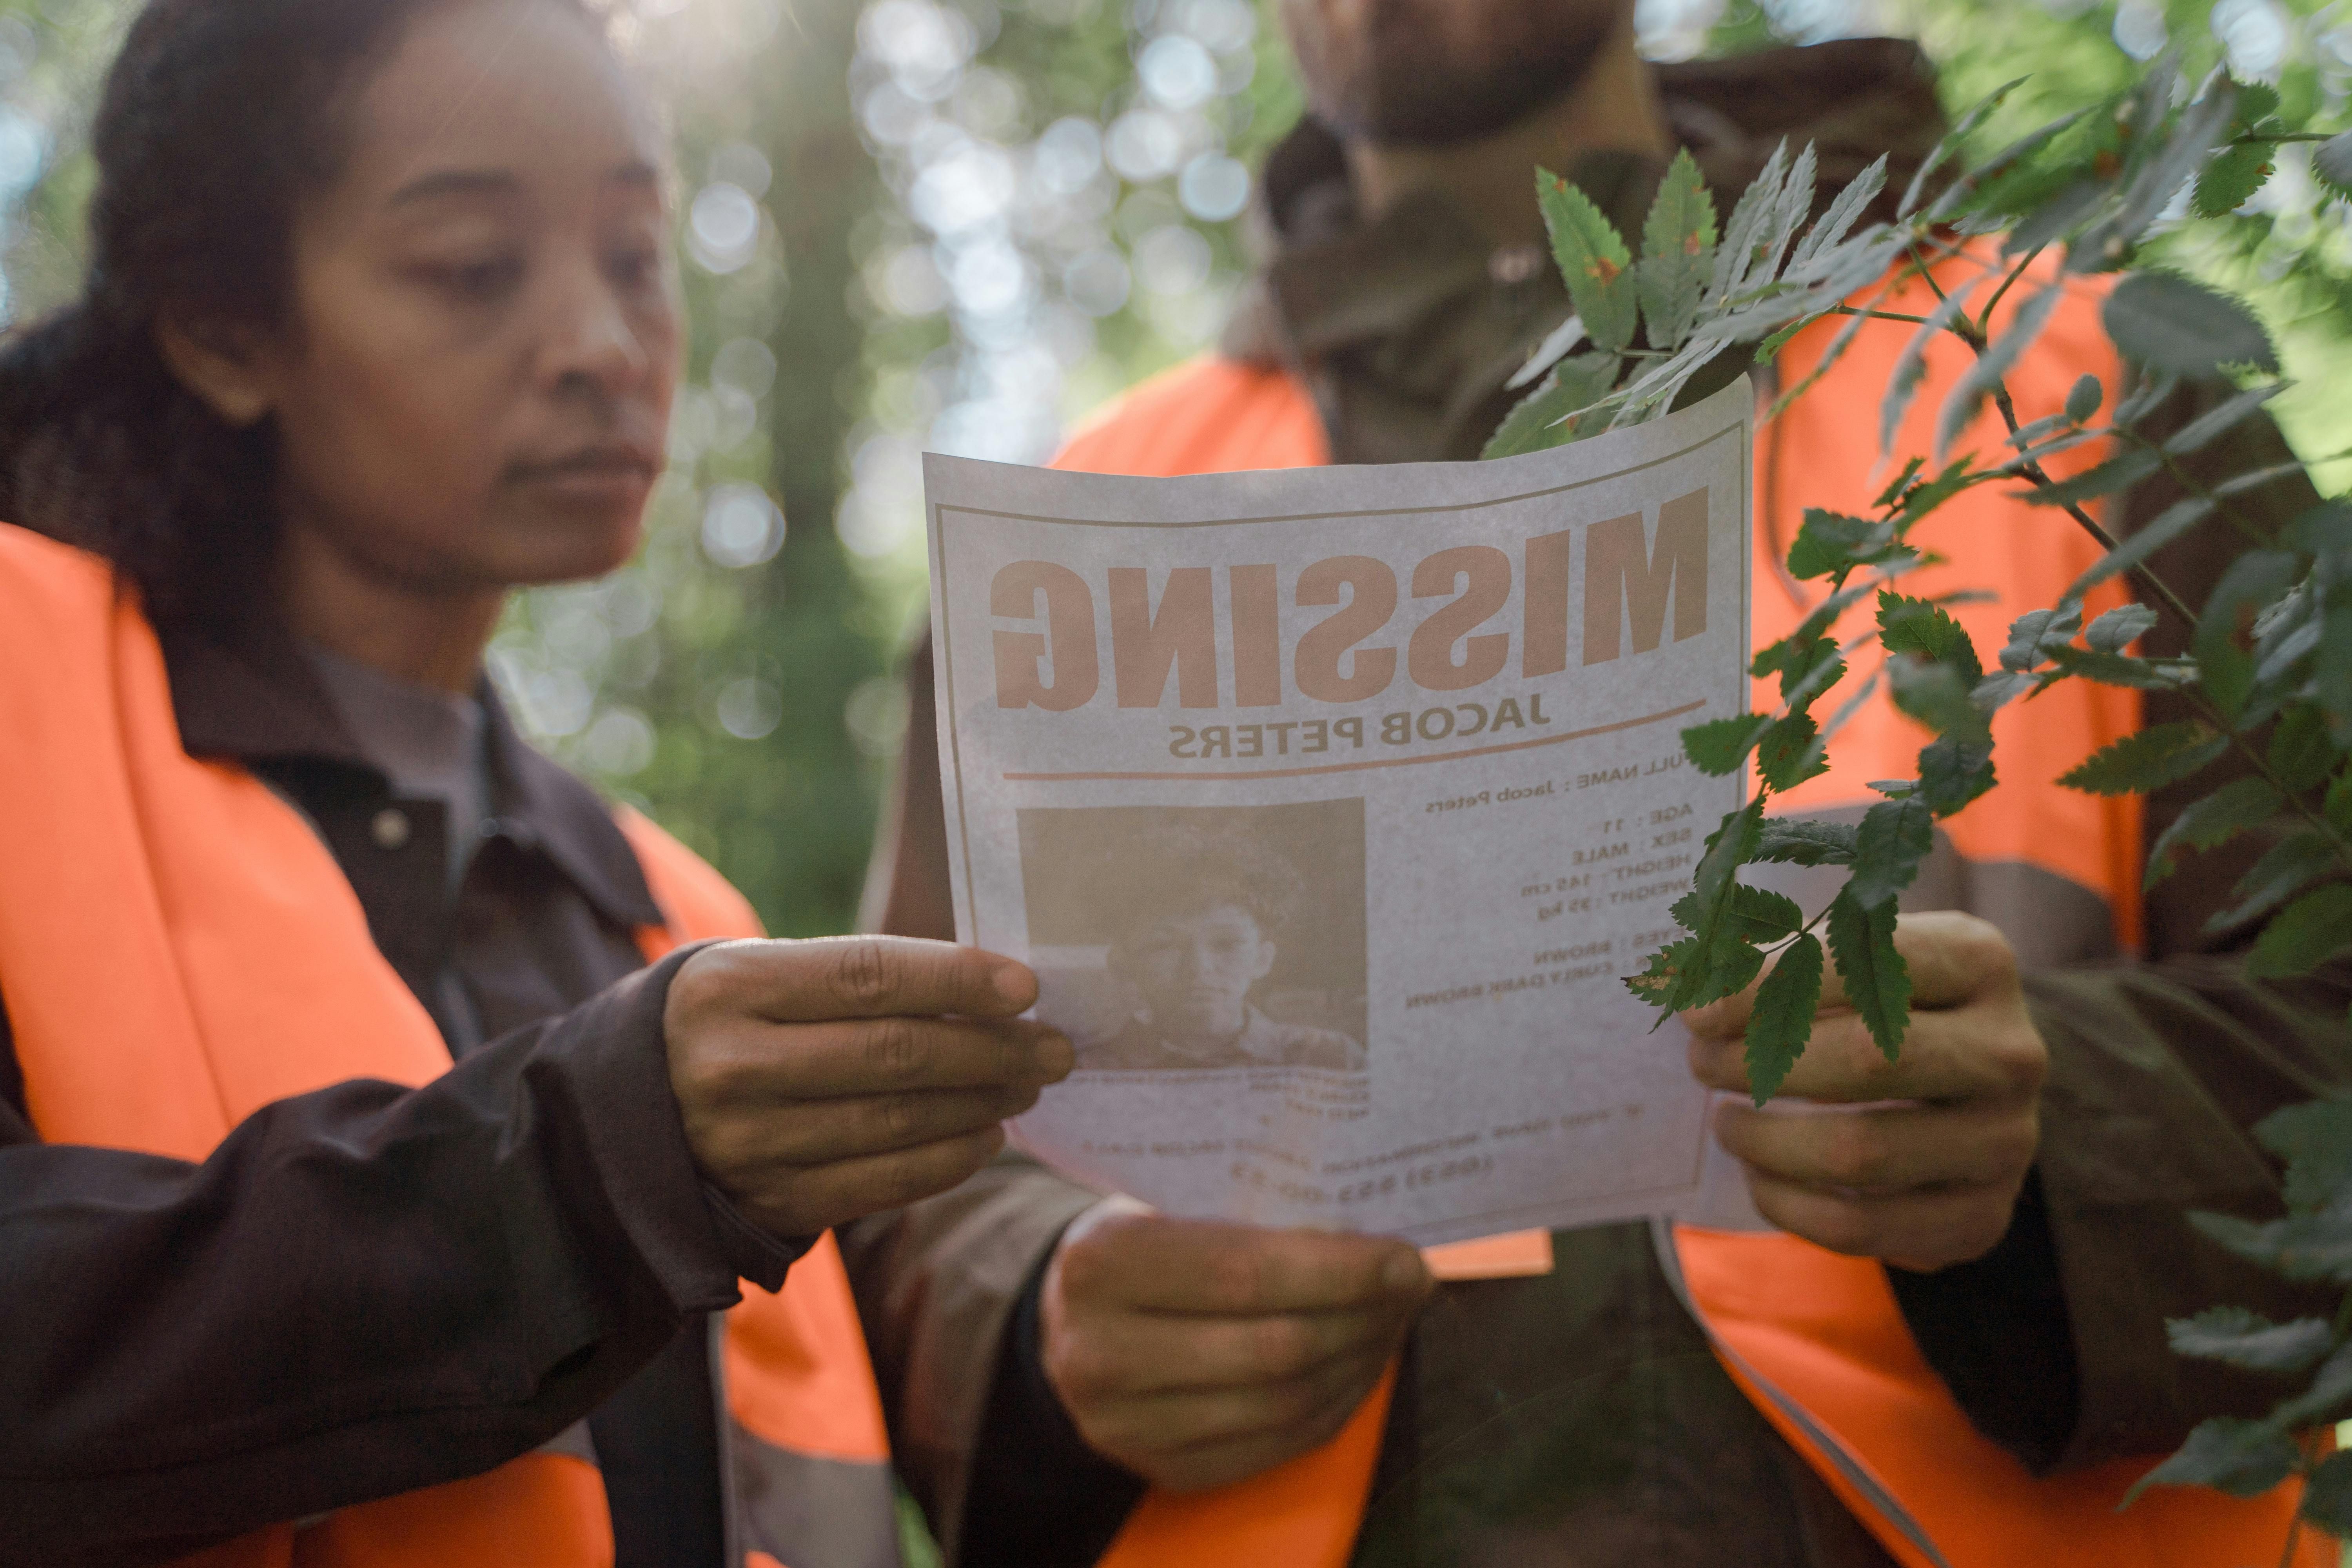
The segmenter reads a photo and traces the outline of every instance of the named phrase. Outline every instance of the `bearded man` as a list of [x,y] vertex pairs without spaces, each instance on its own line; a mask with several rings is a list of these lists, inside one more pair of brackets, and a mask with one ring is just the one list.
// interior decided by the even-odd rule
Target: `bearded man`
[[[2070,1559],[2191,1563],[2275,1553],[2291,1501],[2161,1492],[2116,1516],[2127,1480],[2206,1415],[2265,1410],[2274,1391],[2239,1373],[2169,1355],[2162,1320],[2230,1301],[2291,1317],[2315,1304],[2234,1261],[2184,1224],[2184,1209],[2276,1213],[2278,1178],[2244,1131],[2269,1110],[2352,1083],[2347,965],[2286,985],[2248,980],[2235,957],[2252,932],[2206,925],[2263,840],[2199,858],[2144,900],[2128,868],[2189,796],[2158,795],[2140,826],[2052,784],[2116,710],[2065,687],[2004,721],[2003,788],[1951,826],[1909,894],[1899,938],[1918,989],[1901,1064],[1885,1065],[1832,993],[1787,1096],[1842,1108],[1834,1116],[1727,1111],[1717,1126],[1775,1237],[1667,1241],[1645,1225],[1588,1227],[1427,1268],[1393,1240],[1177,1221],[1089,1194],[1017,1159],[848,1242],[879,1364],[914,1381],[898,1452],[952,1557],[964,1564],[1423,1564],[1996,1565]],[[1630,0],[1284,0],[1282,11],[1312,112],[1266,162],[1256,214],[1269,254],[1217,353],[1139,388],[1072,442],[1062,466],[1128,473],[1474,458],[1515,396],[1504,384],[1570,309],[1544,247],[1531,171],[1559,170],[1633,234],[1669,158],[1685,146],[1727,205],[1780,142],[1817,147],[1828,192],[1884,153],[1896,191],[1944,130],[1926,62],[1909,44],[1871,39],[1659,68],[1637,56]],[[1770,567],[1804,505],[1863,510],[1871,424],[1893,352],[1866,333],[1844,364],[1759,437],[1758,639],[1809,606]],[[874,872],[871,925],[951,938],[927,652],[917,655],[901,797]],[[2045,521],[1981,490],[1937,538],[1960,584],[2003,584],[1992,622],[2055,598],[2006,551]],[[2082,369],[2116,366],[2090,295],[2063,308],[2012,378],[2021,404],[2054,405]],[[1694,1017],[1693,1070],[1717,1088],[1739,1089],[1743,1001]],[[2157,568],[2200,603],[2237,544],[2216,530],[2159,551]],[[1833,756],[1839,787],[1908,771],[1922,737],[1888,714],[1856,721],[1891,765]],[[2284,456],[2276,431],[2257,422],[2197,456],[2200,478],[2258,468]],[[2251,495],[2266,526],[2312,504],[2299,476]],[[2122,503],[2127,529],[2179,497],[2158,479]],[[1727,357],[1685,394],[1696,401],[1748,367]],[[2188,388],[2161,415],[2182,421],[2217,395]],[[1777,363],[1792,378],[1821,348],[1800,337]],[[2150,651],[2178,649],[2184,628],[2165,622]]]

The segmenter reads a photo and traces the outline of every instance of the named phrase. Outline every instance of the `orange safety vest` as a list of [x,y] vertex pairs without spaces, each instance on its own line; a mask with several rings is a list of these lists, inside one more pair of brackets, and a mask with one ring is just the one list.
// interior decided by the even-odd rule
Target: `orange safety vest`
[[[2275,1562],[2299,1495],[2292,1485],[2249,1501],[2206,1491],[2158,1489],[2119,1513],[2120,1498],[2154,1460],[2122,1461],[2042,1480],[1976,1430],[1915,1346],[1879,1262],[1841,1256],[1786,1234],[1741,1234],[1676,1226],[1664,1262],[1679,1281],[1727,1371],[1758,1408],[1906,1568],[2001,1568],[2078,1563],[2187,1568]],[[2139,800],[2088,796],[2056,785],[2058,773],[2139,725],[2137,694],[2074,680],[1995,716],[2001,786],[1939,826],[1969,861],[2022,863],[2062,877],[2104,900],[2124,947],[2138,941]],[[1395,1374],[1395,1368],[1326,1447],[1248,1480],[1202,1495],[1148,1494],[1100,1568],[1192,1568],[1202,1563],[1345,1568],[1366,1504]],[[1286,372],[1213,357],[1183,364],[1141,385],[1073,437],[1055,466],[1074,470],[1156,476],[1328,465],[1328,438],[1310,395]],[[1879,398],[1914,329],[1872,321],[1822,381],[1759,437],[1759,517],[1755,534],[1753,639],[1759,647],[1790,633],[1816,601],[1785,578],[1781,560],[1805,504],[1865,515],[1886,478],[1877,449]],[[1990,601],[1952,607],[1988,660],[2005,643],[2008,622],[2027,609],[2053,605],[2097,551],[2072,523],[1986,487],[1946,503],[1921,538],[1949,560],[1906,578],[1906,593],[1990,592]],[[1818,812],[1868,804],[1867,780],[1910,776],[1927,734],[1882,698],[1862,710],[1830,742],[1831,772],[1780,797],[1790,808]],[[2116,390],[2120,370],[2087,288],[2061,303],[2038,346],[2008,378],[2022,419],[2054,412],[2085,369]],[[1962,345],[1939,338],[1896,450],[1927,452],[1940,402],[1969,362]],[[1819,323],[1784,346],[1778,365],[1790,386],[1812,372],[1841,323]],[[1502,1260],[1548,1253],[1548,1237],[1534,1233],[1470,1244]],[[1958,445],[1991,451],[2006,436],[1989,410]],[[1923,314],[1934,299],[1914,279],[1885,308]],[[2332,1568],[2332,1548],[2306,1531],[2297,1564]],[[1943,266],[1947,288],[1977,263],[1958,258]],[[1769,710],[1778,689],[1759,680],[1755,704]],[[2085,447],[2062,470],[2096,460]]]
[[[268,1103],[356,1078],[423,1085],[451,1062],[438,1029],[373,943],[360,903],[330,851],[299,813],[239,766],[190,757],[182,747],[161,652],[151,628],[99,559],[0,523],[0,965],[28,1110],[45,1141],[123,1148],[200,1162],[243,1120]],[[755,1568],[898,1568],[894,1502],[881,1405],[838,1250],[828,1234],[772,1295],[748,1284],[721,1331],[730,1563]],[[559,1441],[482,1475],[268,1528],[202,1553],[194,1562],[233,1568],[610,1568],[614,1550],[604,1491],[584,1444]],[[648,961],[687,940],[760,934],[753,911],[716,872],[641,816],[620,816],[667,923],[639,933]]]

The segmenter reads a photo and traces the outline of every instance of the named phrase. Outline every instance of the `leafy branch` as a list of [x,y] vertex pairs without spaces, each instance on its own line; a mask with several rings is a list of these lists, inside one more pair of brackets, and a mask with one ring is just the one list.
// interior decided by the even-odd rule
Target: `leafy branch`
[[[1949,167],[2016,82],[1966,115],[1910,181],[1890,222],[1862,222],[1885,189],[1884,163],[1817,204],[1813,153],[1777,151],[1718,229],[1714,201],[1686,153],[1674,161],[1633,250],[1582,192],[1539,172],[1537,192],[1577,315],[1538,349],[1513,384],[1536,384],[1495,435],[1488,456],[1526,451],[1664,416],[1705,366],[1737,349],[1765,363],[1815,323],[1843,321],[1803,378],[1775,399],[1769,419],[1820,385],[1870,323],[1911,330],[1880,404],[1880,448],[1893,456],[1939,338],[1957,338],[1971,355],[1937,412],[1929,453],[1912,456],[1864,516],[1809,508],[1785,558],[1789,578],[1826,589],[1797,630],[1756,654],[1749,673],[1780,681],[1777,706],[1693,725],[1681,739],[1692,764],[1718,777],[1753,769],[1753,796],[1719,823],[1672,915],[1683,931],[1625,983],[1662,1016],[1757,986],[1745,1046],[1757,1102],[1778,1091],[1809,1039],[1829,963],[1881,1050],[1895,1057],[1907,1028],[1911,982],[1895,942],[1897,901],[1934,845],[1935,824],[1996,788],[1992,716],[2068,679],[2177,696],[2190,717],[2145,729],[2095,752],[2058,782],[2099,795],[2205,786],[2150,847],[2144,880],[2284,817],[2285,829],[2235,884],[2210,931],[2255,930],[2244,967],[2255,978],[2305,974],[2352,947],[2352,503],[2326,501],[2272,531],[2250,520],[2237,499],[2305,470],[2293,462],[2202,481],[2187,461],[2253,418],[2285,384],[2267,331],[2239,300],[2186,277],[2136,266],[2140,245],[2168,222],[2217,219],[2240,208],[2272,175],[2280,146],[2312,143],[2311,170],[2329,191],[2352,197],[2352,132],[2287,124],[2275,90],[2216,73],[2189,92],[2168,58],[2121,94],[2041,127],[1977,164]],[[2210,1420],[2140,1485],[2199,1484],[2251,1496],[2298,1475],[2305,1483],[2296,1523],[2352,1534],[2352,1453],[2324,1456],[2307,1430],[2352,1415],[2352,1291],[2330,1318],[2273,1323],[2228,1307],[2170,1325],[2177,1351],[2308,1382],[2261,1420]],[[1945,602],[1903,594],[1898,580],[1929,558],[1915,534],[1941,506],[1991,483],[2089,536],[2099,554],[2053,605],[2017,616],[1990,669]],[[2352,1100],[2282,1110],[2257,1135],[2286,1163],[2287,1216],[2263,1226],[2217,1215],[2190,1217],[2216,1243],[2290,1279],[2352,1288]],[[1929,734],[1911,778],[1871,783],[1878,798],[1855,824],[1773,816],[1775,798],[1831,768],[1830,736],[1880,689]],[[2138,382],[2101,424],[2108,389],[2086,374],[2056,411],[2024,418],[2008,380],[2072,291],[2098,289],[2100,322]],[[2209,521],[2235,528],[2247,544],[2198,606],[2154,567],[2163,547]],[[1740,879],[1745,867],[1776,862],[1847,869],[1836,895],[1814,912]],[[2124,539],[2094,509],[2161,475],[2183,498]],[[2168,607],[2189,634],[2181,656],[2137,651],[2159,616]],[[2209,407],[2175,430],[2157,428],[2159,413],[2182,388],[2204,388]],[[2003,436],[1990,457],[1952,452],[1990,405]],[[2121,578],[2141,594],[2092,616],[2090,596]],[[1866,601],[1876,610],[1870,633],[1842,638],[1840,622]],[[1935,302],[1923,311],[1890,308],[1916,279]]]
[[[2179,695],[2197,716],[2175,746],[2156,751],[2134,736],[2088,759],[2062,782],[2099,794],[2135,793],[2182,782],[2233,753],[2248,771],[2194,803],[2150,855],[2148,880],[2162,879],[2183,850],[2212,848],[2285,811],[2303,820],[2291,858],[2263,861],[2234,892],[2233,912],[2279,910],[2252,958],[2261,973],[2294,973],[2327,956],[2305,932],[2335,906],[2352,865],[2352,510],[2324,508],[2244,557],[2200,615],[2151,564],[2160,547],[2212,514],[2234,514],[2226,493],[2197,482],[2178,461],[2254,415],[2282,383],[2258,384],[2160,441],[2139,426],[2179,385],[2279,371],[2267,334],[2236,300],[2169,272],[2133,271],[2105,291],[2101,321],[2143,382],[2101,426],[2105,388],[2086,374],[2055,414],[2025,421],[2006,380],[2080,275],[2122,269],[2180,195],[2241,205],[2269,168],[2246,152],[2308,139],[2352,174],[2352,133],[2310,133],[2282,122],[2274,92],[2217,74],[2185,96],[2169,60],[2124,94],[2036,130],[1984,162],[1934,182],[2011,88],[1968,115],[1910,182],[1892,223],[1861,221],[1885,188],[1883,163],[1817,204],[1812,151],[1778,150],[1722,225],[1693,160],[1678,155],[1653,203],[1637,257],[1592,201],[1541,171],[1537,194],[1577,315],[1520,372],[1536,387],[1496,431],[1488,456],[1534,449],[1664,415],[1699,370],[1739,344],[1763,362],[1814,322],[1844,320],[1804,381],[1775,403],[1775,415],[1822,380],[1871,321],[1912,329],[1881,403],[1881,447],[1892,453],[1940,336],[1958,338],[1973,358],[1937,413],[1931,464],[1914,457],[1864,518],[1809,510],[1786,562],[1793,580],[1827,579],[1827,595],[1795,633],[1757,654],[1751,674],[1782,679],[1778,710],[1718,719],[1684,732],[1693,765],[1719,775],[1754,767],[1755,796],[1719,826],[1675,916],[1685,931],[1627,983],[1664,1015],[1741,991],[1770,963],[1747,1043],[1759,1102],[1778,1089],[1809,1037],[1821,982],[1816,927],[1881,1048],[1897,1052],[1907,1019],[1909,984],[1893,943],[1895,902],[1934,843],[1934,825],[1995,786],[1990,716],[2068,678]],[[2093,538],[2101,556],[2054,606],[2019,616],[1990,671],[1962,626],[1938,605],[1897,593],[1892,580],[1922,558],[1912,532],[1947,501],[1983,484],[2006,482]],[[1874,783],[1880,798],[1850,832],[1811,823],[1801,840],[1769,812],[1774,796],[1828,769],[1827,742],[1812,710],[1854,675],[1834,629],[1846,611],[1875,595],[1881,664],[1862,677],[1930,732],[1912,779]],[[1811,916],[1738,880],[1741,866],[1776,860],[1851,868],[1837,898]],[[2190,656],[2158,659],[2132,651],[2158,616],[2139,602],[2087,616],[2086,597],[2112,577],[2126,574],[2193,631]],[[2090,507],[2164,471],[2189,497],[2128,540],[2118,540]],[[1946,456],[1989,404],[2008,437],[1993,460]],[[1885,308],[1891,289],[1921,279],[1937,302],[1924,314]],[[2087,446],[2102,459],[2059,479],[2045,459]]]

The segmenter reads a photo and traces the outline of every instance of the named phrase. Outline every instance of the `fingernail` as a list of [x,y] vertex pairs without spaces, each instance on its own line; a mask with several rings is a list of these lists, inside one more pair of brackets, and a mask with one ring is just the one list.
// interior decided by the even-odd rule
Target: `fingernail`
[[1075,1068],[1075,1046],[1068,1037],[1058,1033],[1046,1035],[1039,1043],[1039,1064],[1044,1070],[1057,1079],[1067,1075]]
[[1417,1255],[1408,1251],[1393,1254],[1384,1266],[1381,1276],[1383,1286],[1391,1291],[1402,1293],[1417,1288],[1424,1279],[1424,1268]]
[[999,967],[992,975],[992,984],[1006,1002],[1026,1005],[1034,991],[1028,972],[1018,964],[1007,964]]

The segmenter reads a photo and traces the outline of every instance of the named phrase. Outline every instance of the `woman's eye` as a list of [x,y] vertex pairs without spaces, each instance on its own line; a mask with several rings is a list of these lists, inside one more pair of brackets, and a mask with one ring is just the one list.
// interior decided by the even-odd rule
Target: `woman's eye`
[[488,301],[510,293],[521,279],[523,266],[520,258],[505,257],[478,260],[428,265],[421,270],[436,288],[467,301]]
[[662,251],[656,246],[616,251],[609,257],[607,264],[614,281],[624,289],[641,289],[657,286],[662,279],[664,258]]

